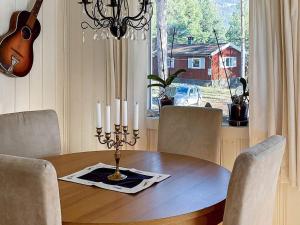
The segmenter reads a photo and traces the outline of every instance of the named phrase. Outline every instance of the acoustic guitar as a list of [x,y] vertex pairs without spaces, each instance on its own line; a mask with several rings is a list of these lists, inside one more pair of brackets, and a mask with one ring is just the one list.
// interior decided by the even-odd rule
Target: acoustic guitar
[[23,77],[27,75],[30,71],[32,67],[33,63],[33,46],[34,42],[39,35],[41,30],[41,25],[37,18],[39,12],[42,4],[43,0],[37,0],[31,12],[25,11],[20,11],[14,12],[11,17],[9,31],[4,35],[0,37],[0,71],[9,76],[18,77]]

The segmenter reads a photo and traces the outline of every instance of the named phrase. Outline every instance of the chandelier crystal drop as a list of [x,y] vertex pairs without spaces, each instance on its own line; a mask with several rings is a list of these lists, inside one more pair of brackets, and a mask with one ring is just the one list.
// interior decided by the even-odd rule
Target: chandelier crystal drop
[[[82,0],[78,3],[82,5],[84,14],[87,16],[90,21],[84,21],[80,24],[83,30],[90,28],[95,31],[102,29],[105,33],[110,32],[114,38],[118,39],[125,38],[129,38],[132,40],[136,40],[136,31],[142,31],[142,38],[144,41],[146,37],[146,33],[150,28],[150,22],[152,18],[153,12],[153,5],[151,0],[138,0],[138,7],[137,11],[133,16],[130,11],[128,0]],[[107,37],[110,35],[99,35],[102,37]]]

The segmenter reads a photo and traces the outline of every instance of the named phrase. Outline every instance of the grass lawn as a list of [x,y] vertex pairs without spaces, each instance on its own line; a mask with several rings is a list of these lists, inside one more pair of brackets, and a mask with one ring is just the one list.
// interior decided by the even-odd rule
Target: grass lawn
[[[224,88],[208,87],[200,87],[202,94],[203,98],[202,100],[201,107],[206,105],[205,104],[208,102],[215,108],[219,108],[223,110],[223,115],[226,116],[228,115],[228,108],[227,104],[228,104],[231,102],[230,93],[228,88]],[[236,90],[232,90],[233,95],[235,91]]]
[[[202,95],[202,101],[199,106],[198,104],[192,106],[198,106],[203,107],[209,102],[212,106],[214,108],[219,108],[223,110],[223,116],[228,116],[228,108],[227,104],[231,103],[230,93],[228,88],[214,87],[209,87],[197,86],[200,88]],[[159,89],[157,88],[153,88],[152,91],[152,97],[158,97]],[[154,104],[153,107],[154,110],[158,110],[158,105]],[[232,94],[235,94],[235,90],[233,88],[232,90]]]

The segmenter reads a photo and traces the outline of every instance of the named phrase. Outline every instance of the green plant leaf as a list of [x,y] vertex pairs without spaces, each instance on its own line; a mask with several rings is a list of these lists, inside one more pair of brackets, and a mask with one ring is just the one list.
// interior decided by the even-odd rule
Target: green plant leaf
[[181,73],[185,73],[187,71],[184,69],[181,69],[177,70],[173,75],[172,73],[173,77],[175,74],[177,76],[181,74]]
[[167,86],[171,85],[175,78],[177,78],[178,75],[171,75],[167,78],[166,82]]
[[156,83],[158,84],[150,84],[149,83],[148,88],[153,87],[159,87],[164,88],[166,87],[162,84]]
[[148,75],[148,79],[151,80],[157,81],[158,82],[165,86],[166,86],[166,81],[165,81],[157,75]]
[[173,74],[168,77],[166,81],[166,85],[168,86],[171,85],[175,78],[176,78],[182,73],[186,72],[186,70],[184,69],[180,69],[178,70]]

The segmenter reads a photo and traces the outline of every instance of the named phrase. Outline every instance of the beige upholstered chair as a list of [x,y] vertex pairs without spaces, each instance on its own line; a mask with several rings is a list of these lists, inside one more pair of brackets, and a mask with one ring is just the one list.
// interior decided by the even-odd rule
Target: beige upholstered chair
[[12,155],[26,157],[30,157],[35,158],[48,156],[53,155],[57,155],[61,153],[61,148],[60,137],[57,114],[51,110],[46,110],[42,111],[24,112],[18,113],[6,114],[0,115],[0,154]]
[[220,162],[220,141],[222,118],[222,110],[209,108],[190,107],[170,106],[166,106],[162,108],[159,123],[158,147],[158,151],[162,152],[173,153],[201,158],[207,160],[218,163]]
[[247,152],[243,153],[236,159],[229,186],[224,218],[223,225],[271,225],[273,217],[273,209],[279,173],[285,146],[285,138],[280,136],[273,136],[267,140],[251,148]]
[[35,159],[4,155],[0,155],[0,225],[61,225],[61,210],[60,205],[58,185],[56,172],[53,166],[47,161]]

